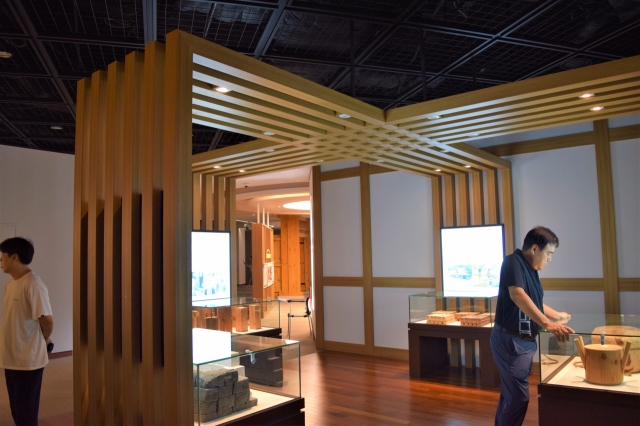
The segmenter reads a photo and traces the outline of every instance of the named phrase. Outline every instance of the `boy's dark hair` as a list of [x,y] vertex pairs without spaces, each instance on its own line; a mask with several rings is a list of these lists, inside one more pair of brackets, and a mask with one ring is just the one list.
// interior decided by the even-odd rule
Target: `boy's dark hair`
[[525,237],[522,250],[525,251],[532,247],[535,243],[540,249],[544,249],[548,244],[557,247],[559,246],[559,240],[555,233],[549,229],[541,226],[537,226],[529,231]]
[[33,259],[34,253],[34,247],[31,241],[21,237],[14,237],[4,240],[0,245],[0,252],[5,253],[11,256],[15,254],[17,255],[21,263],[25,265],[29,265]]

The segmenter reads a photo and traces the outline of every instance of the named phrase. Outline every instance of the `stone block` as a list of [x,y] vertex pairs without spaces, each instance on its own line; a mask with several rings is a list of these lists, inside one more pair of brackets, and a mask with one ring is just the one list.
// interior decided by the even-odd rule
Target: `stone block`
[[228,385],[230,386],[221,386],[219,389],[219,398],[225,397],[233,394],[233,385]]
[[234,405],[242,405],[249,401],[250,396],[250,392],[249,390],[245,390],[234,394],[235,400]]
[[194,402],[194,413],[197,413],[198,409],[198,405],[200,410],[200,414],[207,414],[213,412],[217,412],[218,408],[218,401],[215,401],[201,402],[198,404],[195,400]]
[[[216,412],[211,412],[213,413],[204,414],[200,414],[200,423],[204,423],[212,421],[217,419],[218,417],[218,413]],[[197,422],[198,420],[198,414],[194,412],[194,417]]]
[[[204,402],[209,401],[217,401],[219,398],[219,387],[213,388],[199,388],[199,400]],[[197,386],[194,390],[194,399],[198,398],[198,389]]]
[[222,410],[233,407],[235,401],[235,397],[233,395],[229,395],[229,396],[220,397],[218,401],[218,412],[220,413]]
[[236,370],[227,370],[225,375],[224,378],[224,382],[225,386],[233,385],[234,383],[238,381],[238,371]]
[[218,418],[222,418],[223,417],[232,414],[233,411],[231,407],[230,408],[220,409],[219,408],[218,414]]
[[256,397],[250,397],[248,404],[250,404],[251,407],[256,406],[257,406],[258,400]]
[[[220,370],[200,371],[199,380],[194,384],[202,388],[212,388],[224,386],[228,370],[224,369],[218,369]],[[234,373],[237,375],[237,372]]]
[[242,391],[248,391],[249,389],[249,379],[246,377],[239,377],[238,381],[234,383],[233,388],[233,393],[236,394]]

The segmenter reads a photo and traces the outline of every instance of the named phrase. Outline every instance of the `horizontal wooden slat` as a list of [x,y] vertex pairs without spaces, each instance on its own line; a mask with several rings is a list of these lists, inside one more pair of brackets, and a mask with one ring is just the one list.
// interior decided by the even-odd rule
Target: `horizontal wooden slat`
[[609,136],[610,142],[620,141],[625,140],[636,139],[640,138],[640,125],[633,125],[629,126],[615,128],[609,128]]
[[322,172],[321,171],[320,178],[322,182],[327,181],[347,178],[358,177],[360,176],[360,167],[351,167],[353,168],[348,168]]
[[421,288],[430,289],[435,288],[435,278],[431,278],[427,277],[423,278],[391,277],[373,277],[372,281],[374,287],[408,288]]
[[558,290],[581,291],[604,291],[604,280],[601,278],[541,278],[541,283],[544,290]]
[[363,277],[330,277],[324,276],[322,280],[323,282],[323,286],[336,286],[357,287],[363,287]]
[[347,343],[330,341],[324,340],[324,350],[334,351],[364,355],[365,353],[365,345]]
[[637,278],[619,278],[618,283],[619,281],[619,291],[640,291],[640,278],[635,277]]

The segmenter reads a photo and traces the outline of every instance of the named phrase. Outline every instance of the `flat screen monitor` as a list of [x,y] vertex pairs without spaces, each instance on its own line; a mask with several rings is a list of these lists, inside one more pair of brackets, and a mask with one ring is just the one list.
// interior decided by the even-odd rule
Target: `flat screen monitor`
[[480,226],[441,228],[441,248],[443,292],[448,296],[476,297],[481,296],[495,296],[498,292],[500,269],[505,255],[504,250],[504,230],[503,225]]
[[230,233],[218,231],[192,231],[191,240],[192,274],[192,301],[198,301],[230,298],[231,292],[231,252]]

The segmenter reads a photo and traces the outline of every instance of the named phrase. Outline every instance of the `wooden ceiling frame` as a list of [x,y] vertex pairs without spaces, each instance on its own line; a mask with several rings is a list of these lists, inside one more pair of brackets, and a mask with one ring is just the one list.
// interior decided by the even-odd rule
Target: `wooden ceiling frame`
[[[199,154],[193,156],[193,172],[229,177],[246,176],[322,163],[351,160],[432,177],[508,168],[508,161],[467,144],[470,140],[614,117],[640,111],[640,57],[634,57],[489,88],[385,111],[338,92],[209,42],[197,39],[200,48],[193,54],[192,122],[259,138],[258,140]],[[578,99],[579,94],[593,92],[597,96],[589,100]],[[223,95],[214,90],[219,85],[232,91]],[[597,104],[605,107],[603,111],[591,112],[590,107]]]

